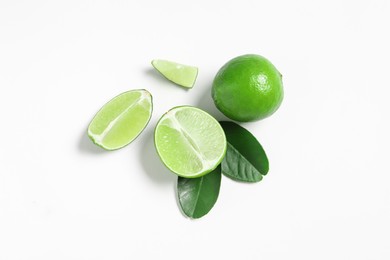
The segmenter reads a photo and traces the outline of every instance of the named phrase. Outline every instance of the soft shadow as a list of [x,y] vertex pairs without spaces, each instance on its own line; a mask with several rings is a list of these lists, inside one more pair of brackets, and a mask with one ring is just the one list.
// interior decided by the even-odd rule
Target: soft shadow
[[163,78],[165,77],[163,76],[157,71],[153,68],[149,68],[145,70],[145,74],[149,77],[153,78],[158,81],[162,83],[166,83],[167,79]]
[[209,87],[205,88],[204,88],[203,92],[196,106],[206,111],[215,118],[219,121],[223,121],[228,120],[230,121],[230,119],[229,119],[219,111],[215,105],[211,95],[211,88],[207,88]]
[[79,151],[86,153],[93,154],[102,154],[106,152],[103,148],[99,147],[93,143],[90,139],[87,134],[87,130],[84,130],[81,135],[79,140],[78,147]]
[[145,137],[143,140],[144,145],[141,147],[140,158],[141,164],[147,176],[154,182],[160,185],[163,184],[172,185],[176,204],[181,214],[185,217],[187,217],[182,210],[178,197],[177,184],[178,176],[168,170],[159,157],[156,150],[154,143],[154,130],[147,130],[147,132],[144,132]]
[[178,193],[177,184],[177,177],[176,180],[174,183],[173,188],[175,200],[178,208],[180,212],[184,217],[193,220],[187,216],[182,209],[181,205],[180,204]]
[[144,144],[141,148],[140,156],[140,160],[143,168],[149,178],[153,181],[160,184],[175,183],[176,175],[169,171],[162,162],[159,157],[157,153],[156,149],[154,145],[154,135],[153,137],[154,132],[152,130],[148,130],[143,133],[144,137]]

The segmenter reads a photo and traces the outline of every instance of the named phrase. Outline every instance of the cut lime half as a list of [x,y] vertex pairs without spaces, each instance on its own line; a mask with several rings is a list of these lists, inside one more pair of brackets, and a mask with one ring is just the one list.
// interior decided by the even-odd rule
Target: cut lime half
[[164,60],[155,59],[151,63],[156,70],[169,80],[177,84],[186,88],[192,88],[196,80],[198,73],[198,69],[197,67],[181,64],[175,62]]
[[132,90],[118,95],[107,103],[100,109],[91,122],[88,128],[88,135],[93,142],[99,146],[107,150],[115,150],[123,147],[130,143],[141,133],[148,123],[151,117],[152,111],[152,95],[146,90],[141,89],[139,90]]
[[173,172],[181,177],[190,178],[194,178],[202,176],[214,170],[221,162],[225,155],[227,144],[225,134],[219,122],[206,112],[198,108],[187,106],[180,106],[172,109],[162,116],[157,125],[155,131],[155,146],[158,154],[165,165]]

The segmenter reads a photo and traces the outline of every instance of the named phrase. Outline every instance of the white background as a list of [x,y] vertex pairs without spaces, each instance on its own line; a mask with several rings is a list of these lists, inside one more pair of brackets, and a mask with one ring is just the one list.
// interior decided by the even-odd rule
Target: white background
[[[33,259],[265,259],[333,260],[344,259],[390,260],[390,217],[389,116],[390,4],[389,0],[273,1],[174,1],[42,1],[0,0],[0,260]],[[259,122],[244,124],[264,146],[270,161],[270,172],[260,183],[247,185],[223,178],[219,200],[210,213],[202,219],[194,221],[184,217],[178,207],[175,193],[176,177],[163,166],[156,154],[153,144],[153,129],[160,116],[172,106],[187,104],[203,108],[219,119],[227,119],[215,108],[210,96],[210,86],[217,71],[229,58],[248,53],[257,53],[269,58],[283,74],[285,98],[281,108],[271,117]],[[125,90],[147,88],[154,97],[154,111],[150,124],[135,142],[120,151],[106,152],[94,146],[86,136],[87,125],[100,107],[111,98]],[[150,61],[157,57],[200,67],[200,73],[195,87],[187,91],[166,81],[151,68]]]

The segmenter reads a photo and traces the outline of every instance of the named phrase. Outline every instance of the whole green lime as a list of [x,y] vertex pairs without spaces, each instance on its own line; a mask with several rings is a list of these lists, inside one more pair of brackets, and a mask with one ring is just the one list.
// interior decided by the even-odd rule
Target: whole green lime
[[282,75],[270,61],[259,55],[249,54],[237,57],[227,62],[218,72],[213,82],[212,89],[212,97],[217,108],[224,114],[231,119],[242,122],[255,121],[263,119],[273,114],[280,106],[284,96],[283,92]]

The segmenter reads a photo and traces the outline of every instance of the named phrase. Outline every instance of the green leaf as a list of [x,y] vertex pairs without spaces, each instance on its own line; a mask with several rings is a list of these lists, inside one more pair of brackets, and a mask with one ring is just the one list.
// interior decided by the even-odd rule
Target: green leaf
[[234,122],[222,121],[220,123],[224,130],[228,142],[226,155],[221,164],[222,172],[224,175],[235,180],[246,182],[258,182],[262,180],[263,176],[267,174],[269,169],[269,163],[265,152],[260,144],[254,136],[247,130]]
[[201,177],[197,178],[188,178],[178,177],[178,196],[181,208],[186,215],[191,218],[200,218],[207,214],[212,208],[216,202],[218,197],[220,188],[221,180],[221,168],[219,165],[215,170]]

